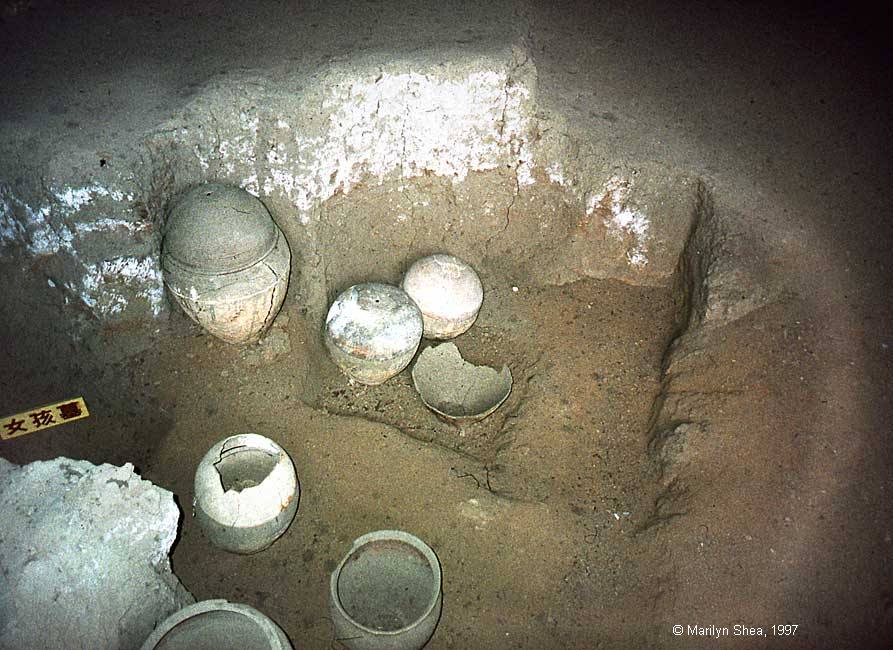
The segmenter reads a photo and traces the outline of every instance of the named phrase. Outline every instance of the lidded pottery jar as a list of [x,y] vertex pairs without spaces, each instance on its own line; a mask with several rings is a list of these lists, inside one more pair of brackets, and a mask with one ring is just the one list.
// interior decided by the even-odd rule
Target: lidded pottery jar
[[326,346],[333,360],[346,375],[363,384],[378,385],[402,371],[412,359],[420,343],[423,330],[422,316],[418,308],[405,292],[394,286],[378,283],[365,283],[352,286],[340,294],[332,304],[327,315],[324,337]]
[[167,220],[162,248],[162,263],[165,284],[187,314],[212,335],[230,343],[247,343],[257,340],[272,323],[285,297],[290,271],[290,251],[284,236],[261,201],[241,188],[218,184],[203,184],[188,191],[173,208]]
[[467,331],[475,321],[483,301],[483,287],[477,274],[472,267],[457,257],[446,254],[435,254],[420,259],[413,263],[405,274],[402,287],[418,306],[422,314],[424,322],[424,337],[428,339],[451,339]]

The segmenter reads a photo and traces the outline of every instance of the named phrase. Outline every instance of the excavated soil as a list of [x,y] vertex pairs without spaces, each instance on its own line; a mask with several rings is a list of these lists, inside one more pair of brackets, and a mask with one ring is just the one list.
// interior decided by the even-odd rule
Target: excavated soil
[[[4,319],[4,366],[21,370],[3,377],[3,395],[40,403],[46,394],[83,394],[92,418],[21,438],[3,448],[14,463],[62,455],[99,462],[133,462],[144,477],[172,491],[185,515],[172,556],[173,570],[197,599],[223,598],[255,606],[280,624],[298,648],[336,647],[326,601],[327,578],[355,538],[371,530],[397,528],[416,534],[435,548],[444,568],[444,611],[430,648],[660,646],[703,585],[685,572],[684,550],[692,546],[703,560],[731,571],[755,553],[793,553],[796,549],[755,523],[772,494],[806,495],[809,457],[797,433],[813,417],[814,389],[802,364],[815,343],[815,324],[789,319],[802,306],[793,294],[759,301],[719,328],[703,321],[712,312],[750,303],[740,287],[726,303],[707,279],[727,251],[710,208],[705,208],[672,278],[665,287],[643,287],[609,279],[581,279],[561,286],[522,282],[524,268],[536,267],[539,260],[488,255],[472,236],[467,243],[485,287],[483,308],[474,326],[454,342],[471,363],[510,367],[515,380],[511,396],[493,415],[478,423],[457,425],[441,421],[421,403],[407,370],[380,387],[350,383],[324,353],[321,310],[292,283],[284,308],[260,343],[245,347],[227,345],[206,334],[178,310],[152,332],[75,328],[85,334],[76,344],[55,316],[63,305],[31,299],[46,293],[22,264],[6,263],[12,282],[6,304],[34,304]],[[299,511],[291,529],[269,549],[253,556],[230,555],[211,546],[191,515],[194,470],[208,448],[224,436],[245,432],[263,433],[283,446],[294,460],[301,486]],[[349,261],[329,265],[324,293],[329,299],[353,280],[398,281],[402,269],[439,243],[405,229],[396,231],[410,243],[359,253],[376,261],[361,277],[347,277]],[[354,259],[353,243],[368,240],[337,227],[323,245],[332,259]],[[748,603],[741,620],[761,620],[789,605]],[[733,596],[716,597],[705,612],[741,607]],[[524,206],[542,207],[529,195],[511,215],[518,222],[530,221]],[[782,436],[769,424],[783,415],[792,427]],[[492,241],[510,249],[513,235],[508,228]],[[762,486],[743,495],[723,487],[732,484]],[[796,416],[785,412],[787,398],[802,404]],[[759,285],[746,285],[759,298]],[[297,259],[315,257],[304,249]]]
[[[127,332],[107,332],[66,357],[84,369],[88,346],[109,354],[104,342],[119,341],[122,360],[98,376],[70,376],[70,390],[87,395],[95,420],[20,439],[10,459],[64,454],[104,461],[131,460],[148,479],[173,491],[186,514],[172,559],[175,572],[198,599],[218,597],[253,604],[279,622],[298,647],[325,647],[333,640],[325,600],[327,577],[355,537],[377,528],[400,528],[421,536],[436,550],[444,566],[444,616],[431,647],[464,647],[514,638],[525,648],[539,637],[542,645],[559,629],[572,644],[585,644],[590,634],[581,624],[611,605],[611,599],[593,599],[580,613],[577,591],[598,591],[589,567],[595,552],[601,553],[598,573],[623,565],[635,546],[633,532],[647,522],[662,486],[647,453],[647,433],[652,410],[661,388],[663,356],[678,324],[685,300],[669,288],[632,286],[615,280],[582,279],[559,287],[520,283],[516,262],[489,256],[477,267],[485,289],[484,305],[474,326],[454,342],[472,363],[511,367],[515,383],[510,397],[494,414],[478,423],[453,424],[442,421],[424,406],[413,386],[408,369],[383,385],[372,387],[351,383],[326,356],[321,339],[321,323],[292,291],[272,330],[259,343],[242,349],[213,339],[177,310],[137,354],[123,345]],[[211,546],[191,516],[194,469],[212,443],[235,432],[258,432],[279,442],[294,459],[302,489],[299,513],[289,532],[268,551],[249,557],[232,556]],[[414,257],[412,248],[375,253],[380,271],[368,270],[364,280],[397,280],[388,276]],[[642,568],[611,576],[621,591],[635,590]],[[521,209],[513,217],[530,221]],[[435,244],[418,247],[416,257]]]

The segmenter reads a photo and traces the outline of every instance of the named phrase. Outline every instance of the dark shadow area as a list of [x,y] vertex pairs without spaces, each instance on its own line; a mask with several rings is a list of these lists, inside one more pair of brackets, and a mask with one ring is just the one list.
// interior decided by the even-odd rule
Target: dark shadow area
[[50,428],[38,428],[31,433],[0,442],[0,455],[17,464],[63,456],[94,462],[120,465],[131,461],[139,472],[145,471],[153,449],[169,430],[174,418],[173,408],[159,401],[156,386],[145,378],[156,354],[152,333],[147,326],[133,330],[103,330],[63,293],[48,287],[46,278],[27,263],[13,257],[2,261],[0,297],[0,413],[5,417],[71,398],[84,397],[90,417]]

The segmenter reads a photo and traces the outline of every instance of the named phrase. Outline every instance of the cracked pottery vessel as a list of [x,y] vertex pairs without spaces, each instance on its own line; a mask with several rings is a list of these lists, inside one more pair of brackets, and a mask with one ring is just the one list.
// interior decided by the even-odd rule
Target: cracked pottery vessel
[[300,487],[291,458],[277,443],[261,435],[249,433],[227,437],[211,447],[197,467],[194,484],[194,516],[210,541],[218,547],[234,553],[251,554],[266,549],[287,530],[295,517],[300,497]]
[[284,236],[261,201],[241,188],[217,184],[206,184],[195,187],[184,195],[171,211],[167,220],[162,247],[162,265],[165,285],[185,312],[210,334],[229,343],[242,344],[256,341],[271,325],[283,302],[288,284],[291,254]]
[[401,372],[411,361],[420,344],[423,330],[422,314],[409,296],[397,287],[380,283],[365,283],[352,286],[340,294],[330,307],[326,320],[324,336],[326,346],[334,362],[349,378],[367,385],[378,385]]
[[418,306],[422,313],[424,324],[424,338],[429,339],[451,339],[467,331],[475,321],[483,301],[483,287],[478,275],[472,267],[457,257],[446,254],[435,254],[420,259],[413,263],[404,276],[402,287]]

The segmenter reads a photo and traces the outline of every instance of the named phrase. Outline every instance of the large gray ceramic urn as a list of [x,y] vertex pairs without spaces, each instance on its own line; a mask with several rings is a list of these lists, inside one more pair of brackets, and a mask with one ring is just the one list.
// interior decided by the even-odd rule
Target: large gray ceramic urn
[[162,264],[166,286],[185,312],[212,335],[230,343],[249,343],[258,339],[272,323],[285,297],[290,271],[290,251],[284,236],[261,201],[241,188],[218,184],[204,184],[191,189],[175,205],[168,216],[162,247]]

